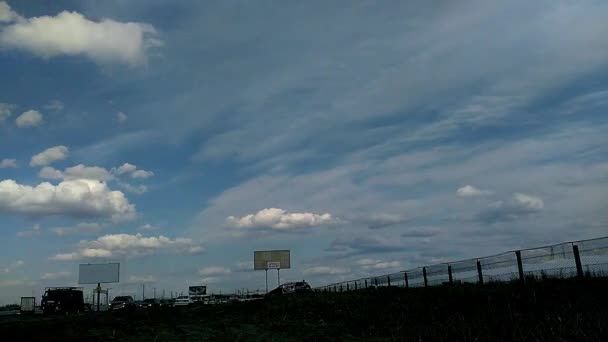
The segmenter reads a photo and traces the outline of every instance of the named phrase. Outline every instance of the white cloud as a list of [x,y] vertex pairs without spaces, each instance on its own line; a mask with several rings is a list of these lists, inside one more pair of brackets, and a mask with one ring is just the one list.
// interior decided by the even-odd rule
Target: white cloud
[[17,167],[17,163],[16,159],[2,159],[0,162],[0,169],[5,168],[15,168]]
[[95,180],[108,181],[114,178],[110,172],[104,168],[96,166],[87,166],[80,164],[73,167],[67,168],[63,173],[65,180],[82,179]]
[[99,258],[135,257],[154,254],[158,251],[165,250],[185,254],[196,254],[202,252],[202,247],[189,238],[179,238],[172,239],[161,235],[157,237],[146,237],[140,234],[109,234],[90,241],[84,240],[79,242],[77,252],[58,254],[50,258],[52,260],[65,261]]
[[119,182],[118,181],[118,185],[127,191],[131,193],[140,194],[146,193],[148,191],[148,187],[144,185],[132,185],[127,183]]
[[145,179],[150,177],[154,175],[154,173],[150,171],[141,170],[137,170],[133,172],[132,171],[131,176],[132,178]]
[[153,230],[157,230],[160,229],[156,226],[152,225],[148,223],[146,224],[144,224],[138,227],[139,230],[146,231]]
[[15,270],[22,267],[24,264],[25,266],[25,262],[21,260],[17,260],[17,261],[8,266],[9,267],[4,268],[4,272],[7,273],[13,272]]
[[15,107],[15,106],[10,104],[4,103],[0,103],[0,122],[4,121],[5,120],[12,115],[12,111]]
[[97,181],[80,179],[81,180],[65,180],[56,185],[46,182],[40,184],[35,187],[19,184],[13,180],[0,181],[0,204],[0,212],[15,214],[21,214],[35,217],[42,216],[60,215],[74,217],[108,217],[115,221],[129,220],[135,217],[135,206],[129,202],[122,192],[110,190],[105,183]]
[[45,109],[58,112],[58,111],[62,111],[64,108],[64,106],[62,102],[58,100],[53,100],[48,104],[44,106]]
[[118,63],[134,66],[145,63],[147,50],[152,47],[162,46],[162,42],[156,38],[156,32],[153,26],[148,24],[131,22],[119,22],[111,19],[91,20],[76,12],[63,11],[55,16],[45,16],[25,18],[15,21],[16,14],[4,3],[3,9],[0,9],[0,13],[10,13],[2,16],[6,22],[14,22],[0,30],[0,45],[5,47],[23,50],[45,59],[63,55],[74,56],[85,56],[98,63]]
[[91,223],[83,222],[78,224],[74,226],[62,227],[56,227],[51,229],[52,233],[58,236],[72,235],[75,234],[98,233],[103,229],[103,225],[96,223]]
[[128,118],[128,117],[125,113],[121,112],[118,112],[116,115],[116,119],[118,123],[124,123]]
[[478,220],[484,223],[489,224],[512,221],[530,216],[541,212],[544,208],[544,201],[539,197],[521,193],[515,193],[510,199],[497,201],[492,203],[477,216]]
[[43,179],[63,179],[64,176],[62,172],[50,166],[45,166],[39,171],[38,176]]
[[350,270],[350,269],[342,267],[332,266],[313,266],[315,267],[311,267],[304,270],[304,274],[309,275],[336,275],[345,274],[351,271]]
[[457,192],[457,196],[464,197],[471,197],[482,196],[486,195],[491,194],[491,192],[487,190],[485,190],[479,189],[471,185],[466,185],[456,190],[458,191]]
[[33,110],[29,110],[18,116],[15,121],[18,128],[22,128],[35,127],[40,126],[43,122],[43,115],[39,111]]
[[226,218],[226,223],[229,227],[249,229],[258,228],[269,228],[275,230],[288,230],[332,224],[337,221],[328,213],[323,214],[305,213],[289,213],[282,209],[276,208],[265,208],[254,214],[250,214],[239,218],[239,217],[230,216]]
[[392,269],[401,267],[400,262],[396,261],[385,261],[376,259],[367,258],[361,259],[356,262],[362,268],[366,270],[377,270]]
[[229,268],[218,266],[210,266],[199,270],[199,274],[203,276],[216,276],[230,274],[231,270]]
[[14,21],[20,19],[20,16],[10,8],[10,6],[4,1],[0,1],[0,23],[9,23]]
[[69,277],[71,274],[71,272],[63,271],[59,271],[61,272],[53,272],[45,273],[41,275],[40,279],[45,280],[52,280],[63,279]]
[[34,167],[37,166],[45,166],[59,160],[63,160],[67,158],[69,154],[69,150],[66,146],[60,145],[53,147],[49,148],[42,152],[33,156],[30,162],[30,166]]
[[138,178],[143,179],[148,178],[154,175],[153,171],[149,171],[138,169],[137,170],[137,166],[129,163],[124,163],[123,165],[117,168],[112,168],[112,172],[118,175],[129,174],[130,174],[131,178]]
[[137,168],[135,165],[128,163],[124,163],[123,165],[116,169],[113,169],[113,171],[119,175],[123,175],[122,174],[134,172]]
[[[29,238],[40,235],[40,225],[38,224],[34,224],[31,230],[24,231],[20,231],[16,233],[17,238],[18,237],[25,238]],[[0,191],[1,193],[1,189]]]

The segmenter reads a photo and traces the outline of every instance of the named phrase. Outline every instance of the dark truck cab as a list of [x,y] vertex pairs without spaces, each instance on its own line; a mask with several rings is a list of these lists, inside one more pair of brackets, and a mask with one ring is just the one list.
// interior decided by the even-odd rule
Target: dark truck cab
[[46,288],[46,289],[41,301],[41,307],[44,314],[59,313],[74,313],[83,312],[85,308],[83,292],[82,288],[70,287],[64,287],[62,288]]

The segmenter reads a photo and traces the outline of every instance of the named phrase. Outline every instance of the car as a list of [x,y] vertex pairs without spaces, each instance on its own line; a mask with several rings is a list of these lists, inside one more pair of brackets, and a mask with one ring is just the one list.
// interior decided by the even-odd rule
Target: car
[[190,298],[189,296],[180,296],[175,299],[175,303],[174,306],[188,306],[192,304],[193,304],[193,302]]
[[132,296],[116,296],[110,303],[110,310],[114,311],[121,310],[125,310],[132,309],[136,307],[135,302]]
[[160,306],[163,307],[174,307],[175,305],[175,300],[173,299],[162,299],[160,302]]
[[304,280],[300,282],[291,282],[285,283],[281,285],[267,294],[267,296],[272,296],[292,294],[297,294],[308,293],[313,292],[311,286]]
[[58,313],[76,313],[85,311],[84,297],[82,288],[67,287],[65,288],[48,288],[46,289],[41,301],[41,306],[43,314]]
[[159,300],[155,299],[151,298],[153,299],[146,299],[142,302],[140,303],[139,307],[147,309],[153,308],[157,308],[161,306],[161,304]]

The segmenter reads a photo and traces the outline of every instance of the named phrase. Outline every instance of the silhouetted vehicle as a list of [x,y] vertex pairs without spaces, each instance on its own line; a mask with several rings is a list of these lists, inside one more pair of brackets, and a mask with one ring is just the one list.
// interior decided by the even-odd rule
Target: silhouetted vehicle
[[278,287],[268,293],[268,296],[273,296],[291,294],[297,294],[308,293],[312,292],[312,287],[304,280],[300,282],[290,282],[282,284]]
[[189,296],[180,296],[175,299],[175,303],[174,306],[188,306],[193,304],[193,302],[190,298]]
[[133,297],[129,296],[116,296],[110,303],[110,310],[116,311],[119,310],[123,310],[134,309],[136,306]]
[[44,314],[57,313],[74,313],[83,312],[85,309],[83,292],[81,288],[67,287],[69,288],[48,288],[46,289],[41,301],[41,307]]
[[175,305],[175,300],[173,299],[163,299],[160,301],[160,305],[163,307],[174,307]]
[[155,299],[151,298],[153,299],[145,299],[140,305],[141,308],[149,309],[152,308],[157,308],[161,306],[161,304],[159,300]]

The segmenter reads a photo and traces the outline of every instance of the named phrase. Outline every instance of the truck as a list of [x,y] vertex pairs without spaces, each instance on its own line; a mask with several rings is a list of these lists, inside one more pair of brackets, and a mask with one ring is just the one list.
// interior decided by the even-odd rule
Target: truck
[[57,288],[46,288],[41,301],[41,306],[43,314],[60,313],[76,313],[85,311],[84,297],[82,288],[72,287],[63,287]]
[[21,297],[20,313],[23,314],[33,314],[35,313],[36,305],[36,298],[34,297]]

